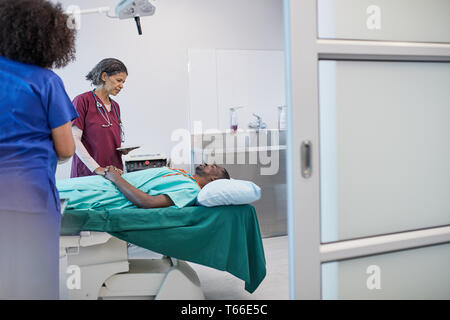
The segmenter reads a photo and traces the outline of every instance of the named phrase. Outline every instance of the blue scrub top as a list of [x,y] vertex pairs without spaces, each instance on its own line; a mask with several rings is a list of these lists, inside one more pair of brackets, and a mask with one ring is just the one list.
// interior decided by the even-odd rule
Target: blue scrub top
[[57,156],[51,135],[51,130],[75,119],[78,115],[66,92],[62,81],[59,76],[50,70],[36,66],[22,63],[0,57],[0,82],[1,86],[0,95],[0,211],[15,211],[33,213],[55,211],[59,214],[59,199],[55,183],[55,175],[57,163]]

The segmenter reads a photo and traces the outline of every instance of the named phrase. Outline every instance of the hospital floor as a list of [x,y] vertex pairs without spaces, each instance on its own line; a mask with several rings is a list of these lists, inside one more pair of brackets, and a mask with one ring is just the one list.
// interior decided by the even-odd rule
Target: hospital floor
[[[189,264],[197,273],[206,299],[213,300],[276,300],[289,298],[288,283],[288,236],[264,238],[263,243],[265,253],[267,274],[265,278],[253,294],[248,293],[244,288],[244,282],[232,275],[226,272],[217,270],[212,268],[189,262]],[[130,258],[152,258],[157,254],[142,248],[131,246],[128,251]]]

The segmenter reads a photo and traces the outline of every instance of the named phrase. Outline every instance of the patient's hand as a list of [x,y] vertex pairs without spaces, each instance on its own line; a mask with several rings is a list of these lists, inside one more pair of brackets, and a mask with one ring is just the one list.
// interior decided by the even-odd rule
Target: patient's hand
[[114,183],[118,181],[117,180],[121,178],[122,170],[119,169],[113,166],[107,166],[105,169],[105,173],[104,177]]
[[[99,167],[94,170],[94,173],[98,175],[105,176],[106,172],[106,168]],[[122,175],[123,173],[123,171],[113,166],[110,166],[116,169],[117,171],[118,169],[119,174]]]
[[105,168],[99,167],[95,169],[94,172],[95,174],[104,176],[105,174]]

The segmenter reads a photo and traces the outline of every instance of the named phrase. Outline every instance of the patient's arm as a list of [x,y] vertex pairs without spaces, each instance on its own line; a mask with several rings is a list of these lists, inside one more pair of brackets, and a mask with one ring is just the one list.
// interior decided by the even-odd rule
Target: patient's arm
[[172,200],[166,195],[159,195],[155,196],[149,195],[142,191],[136,188],[127,182],[119,173],[118,169],[112,166],[108,166],[105,170],[105,178],[109,180],[114,183],[117,188],[121,191],[126,198],[135,205],[140,208],[159,208],[173,206],[174,204]]

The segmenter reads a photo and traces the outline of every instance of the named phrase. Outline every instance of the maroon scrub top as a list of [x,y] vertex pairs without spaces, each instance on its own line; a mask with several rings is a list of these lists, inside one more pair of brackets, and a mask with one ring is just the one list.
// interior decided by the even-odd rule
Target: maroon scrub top
[[[71,124],[76,126],[83,131],[83,133],[81,141],[91,156],[101,167],[105,167],[111,165],[123,170],[121,153],[115,149],[121,146],[121,135],[119,119],[120,115],[120,109],[118,104],[111,99],[111,111],[107,113],[113,126],[103,127],[107,122],[100,113],[97,107],[92,90],[78,96],[72,101],[79,115]],[[76,154],[73,157],[71,171],[71,178],[84,176],[95,175],[95,173],[90,171]],[[97,99],[102,105],[106,109],[103,103],[97,95]],[[117,117],[114,107],[115,105],[119,117]]]

